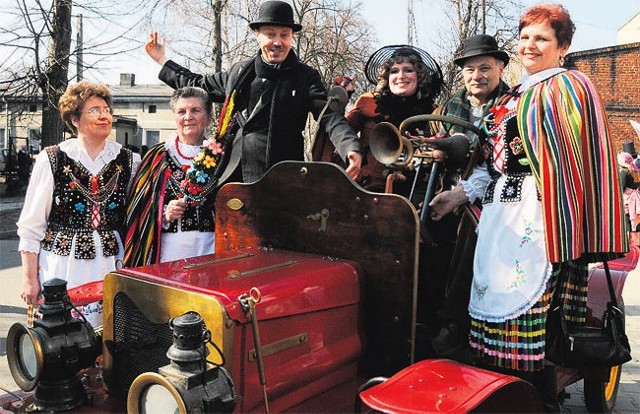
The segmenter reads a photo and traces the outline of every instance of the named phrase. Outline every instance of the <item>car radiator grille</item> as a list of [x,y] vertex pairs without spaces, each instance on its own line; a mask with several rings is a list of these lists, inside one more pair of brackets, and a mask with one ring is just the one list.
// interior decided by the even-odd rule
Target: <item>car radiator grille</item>
[[157,372],[159,368],[166,365],[170,362],[166,355],[167,351],[172,344],[172,333],[168,323],[159,324],[151,322],[136,306],[133,302],[125,293],[119,292],[114,299],[114,336],[113,351],[114,375],[116,387],[110,389],[111,393],[125,398],[131,384],[139,374],[150,371]]

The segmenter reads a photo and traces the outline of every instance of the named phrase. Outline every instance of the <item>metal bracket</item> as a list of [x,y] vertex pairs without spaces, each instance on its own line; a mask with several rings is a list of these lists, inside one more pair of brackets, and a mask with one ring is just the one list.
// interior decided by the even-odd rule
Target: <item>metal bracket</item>
[[314,213],[308,215],[307,218],[316,221],[320,221],[320,226],[318,230],[320,232],[325,232],[326,228],[327,220],[330,214],[329,210],[325,208],[324,208],[319,212]]

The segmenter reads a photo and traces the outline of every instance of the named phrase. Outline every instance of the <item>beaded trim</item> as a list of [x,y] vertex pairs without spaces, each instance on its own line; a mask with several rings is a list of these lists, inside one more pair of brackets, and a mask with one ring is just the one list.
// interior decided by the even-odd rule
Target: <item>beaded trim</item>
[[508,175],[505,183],[502,189],[500,200],[503,203],[516,203],[521,201],[522,197],[522,187],[524,180],[524,176],[520,176]]
[[94,204],[103,205],[105,204],[117,189],[117,184],[120,174],[123,170],[122,166],[118,163],[116,172],[104,186],[100,186],[98,182],[102,177],[92,176],[90,180],[95,184],[96,190],[86,188],[75,176],[71,170],[71,166],[65,166],[62,171],[67,174],[72,182],[68,186],[74,190],[78,190],[85,198]]
[[493,178],[486,187],[482,202],[483,206],[485,204],[489,204],[493,203],[494,193],[497,182],[497,180]]

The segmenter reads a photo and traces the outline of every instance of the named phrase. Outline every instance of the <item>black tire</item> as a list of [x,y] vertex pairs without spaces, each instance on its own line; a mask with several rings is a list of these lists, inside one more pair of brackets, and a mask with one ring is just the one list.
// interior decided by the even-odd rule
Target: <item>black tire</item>
[[611,368],[608,382],[601,382],[592,380],[584,379],[584,390],[585,404],[589,413],[611,413],[615,405],[622,371],[622,364]]

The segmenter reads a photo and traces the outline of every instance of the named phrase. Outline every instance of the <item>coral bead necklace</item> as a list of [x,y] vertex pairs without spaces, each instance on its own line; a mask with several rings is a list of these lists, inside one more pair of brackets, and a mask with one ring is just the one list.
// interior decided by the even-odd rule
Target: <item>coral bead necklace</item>
[[187,156],[181,152],[179,145],[179,139],[176,135],[175,143],[175,147],[178,155],[181,157],[186,160],[192,160],[195,158],[195,154],[194,156]]

